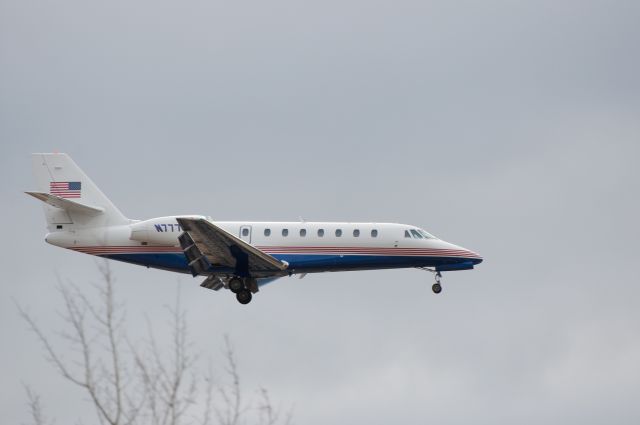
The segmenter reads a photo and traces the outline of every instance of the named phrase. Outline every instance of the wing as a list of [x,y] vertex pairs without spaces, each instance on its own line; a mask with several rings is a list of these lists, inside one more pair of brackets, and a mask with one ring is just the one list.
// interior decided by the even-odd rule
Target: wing
[[201,274],[211,266],[215,267],[232,268],[236,275],[246,277],[260,277],[281,276],[286,274],[287,264],[267,254],[224,230],[208,220],[201,218],[176,218],[184,232],[179,238],[180,244],[189,262],[189,266],[193,275]]

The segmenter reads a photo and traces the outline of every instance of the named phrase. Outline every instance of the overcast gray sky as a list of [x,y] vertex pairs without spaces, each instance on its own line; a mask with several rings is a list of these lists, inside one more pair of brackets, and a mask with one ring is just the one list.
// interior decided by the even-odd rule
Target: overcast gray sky
[[285,278],[263,289],[250,306],[240,306],[230,294],[209,292],[199,287],[199,279],[117,263],[113,265],[134,331],[146,313],[163,324],[162,306],[171,303],[179,284],[199,351],[217,361],[224,332],[234,340],[247,389],[264,384],[280,402],[295,404],[296,423],[419,424],[605,423],[640,423],[640,288],[638,282],[640,111],[640,2],[634,1],[206,1],[0,1],[0,128],[4,242],[1,253],[0,318],[0,409],[3,423],[27,421],[23,382],[40,391],[48,414],[62,423],[95,422],[94,413],[81,393],[59,378],[43,358],[41,348],[19,318],[12,298],[22,303],[51,331],[60,327],[54,273],[83,285],[98,280],[93,258],[47,245],[41,207],[21,192],[32,187],[29,153],[55,150],[68,152],[128,217],[141,218],[178,213],[208,214],[219,220],[342,220],[406,222],[420,226],[444,239],[479,252],[486,260],[474,271],[445,273],[443,294],[431,294],[432,276],[417,270],[381,271],[306,276],[303,280]]

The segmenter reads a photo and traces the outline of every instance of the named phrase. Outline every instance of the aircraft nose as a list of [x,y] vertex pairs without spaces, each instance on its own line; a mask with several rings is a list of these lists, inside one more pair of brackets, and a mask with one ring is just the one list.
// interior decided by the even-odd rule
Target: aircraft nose
[[475,257],[470,260],[472,261],[474,265],[479,264],[482,262],[483,262],[483,258],[479,256]]
[[480,263],[484,260],[479,254],[475,252],[460,246],[445,242],[447,246],[446,249],[452,252],[453,255],[459,256],[466,259],[470,261],[475,265]]
[[473,262],[474,266],[476,264],[482,263],[483,259],[479,254],[473,251],[469,250],[465,248],[461,248],[462,253],[463,251],[463,256],[467,259]]

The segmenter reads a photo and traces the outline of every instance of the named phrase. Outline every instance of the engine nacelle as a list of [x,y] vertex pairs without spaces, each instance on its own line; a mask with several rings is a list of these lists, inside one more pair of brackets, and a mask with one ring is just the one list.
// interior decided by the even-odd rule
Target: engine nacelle
[[141,242],[145,242],[150,244],[169,245],[178,245],[178,237],[183,231],[181,227],[177,222],[176,217],[195,218],[206,218],[203,216],[189,216],[181,215],[179,216],[172,216],[160,217],[134,223],[130,226],[131,230],[130,239]]

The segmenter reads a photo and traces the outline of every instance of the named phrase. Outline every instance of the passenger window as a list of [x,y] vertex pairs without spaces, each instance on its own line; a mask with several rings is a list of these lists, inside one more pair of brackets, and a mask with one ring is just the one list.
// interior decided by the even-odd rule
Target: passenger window
[[246,237],[247,236],[249,235],[249,229],[247,228],[243,228],[242,231],[242,235]]
[[404,235],[405,238],[411,238],[411,235],[408,230],[405,230]]
[[371,237],[375,237],[374,238],[378,236],[378,230],[374,229],[372,230],[371,231]]
[[423,236],[416,230],[412,229],[411,232],[414,237],[419,239],[423,239]]
[[342,235],[342,230],[340,229],[336,229],[335,234],[336,237],[341,237]]
[[325,232],[324,229],[318,229],[317,233],[318,237],[323,237]]
[[360,230],[358,229],[354,229],[353,232],[353,236],[355,237],[359,237],[360,235]]
[[289,232],[288,229],[282,229],[282,235],[283,237],[287,237]]
[[264,236],[268,237],[269,235],[270,237],[271,232],[272,231],[268,228],[266,229],[264,229]]
[[306,235],[306,229],[300,229],[300,233],[299,231],[300,237],[305,237]]

